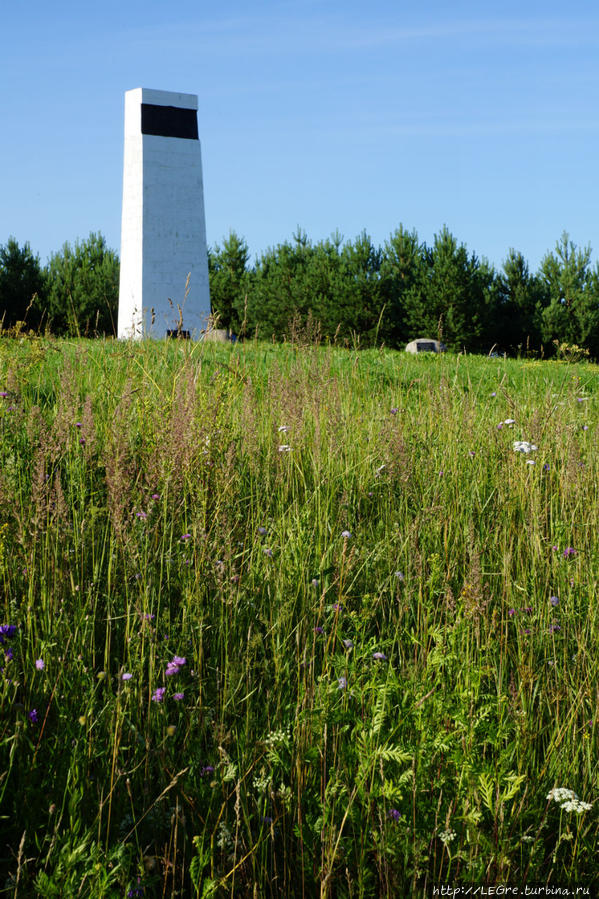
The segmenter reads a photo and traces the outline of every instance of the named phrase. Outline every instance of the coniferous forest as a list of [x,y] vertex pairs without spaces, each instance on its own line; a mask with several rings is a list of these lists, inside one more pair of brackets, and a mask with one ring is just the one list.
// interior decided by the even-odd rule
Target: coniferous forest
[[[314,243],[301,228],[289,239],[260,253],[252,260],[247,242],[234,232],[209,250],[210,287],[213,312],[219,324],[239,337],[285,340],[293,328],[309,326],[322,340],[362,347],[377,345],[400,348],[415,337],[439,338],[452,351],[550,357],[575,347],[578,354],[599,359],[599,264],[592,265],[590,246],[578,247],[565,231],[534,273],[521,253],[510,248],[500,270],[472,252],[444,226],[429,246],[414,232],[400,226],[381,247],[376,245],[365,231],[350,241],[338,233]],[[119,259],[100,233],[93,233],[73,246],[67,243],[43,265],[27,243],[21,247],[13,237],[0,247],[0,314],[4,330],[18,327],[71,336],[114,335],[117,315]],[[183,303],[184,284],[180,296],[171,299]]]

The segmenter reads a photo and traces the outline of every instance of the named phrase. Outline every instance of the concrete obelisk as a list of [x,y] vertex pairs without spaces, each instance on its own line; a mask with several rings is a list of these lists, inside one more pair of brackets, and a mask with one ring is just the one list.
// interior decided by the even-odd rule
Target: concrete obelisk
[[198,97],[193,95],[138,88],[125,92],[125,129],[118,338],[159,337],[175,334],[199,338],[208,325],[210,306],[201,153],[197,122]]

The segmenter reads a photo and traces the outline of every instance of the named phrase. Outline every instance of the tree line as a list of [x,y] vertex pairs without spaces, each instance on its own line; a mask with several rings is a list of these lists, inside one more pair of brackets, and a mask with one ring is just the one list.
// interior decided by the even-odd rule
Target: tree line
[[[344,240],[339,233],[314,244],[300,229],[290,239],[264,251],[252,264],[247,243],[234,232],[208,252],[212,309],[219,325],[238,335],[283,340],[292,328],[310,323],[325,340],[400,348],[416,337],[440,338],[449,349],[480,353],[495,351],[514,355],[525,351],[551,355],[559,345],[575,346],[599,359],[599,265],[591,266],[591,247],[578,248],[565,232],[534,274],[521,253],[511,249],[500,270],[467,250],[445,226],[435,237],[431,246],[419,240],[417,233],[400,226],[382,246],[376,246],[365,231],[353,240]],[[28,244],[20,247],[13,237],[0,250],[0,316],[5,331],[24,321],[27,327],[72,335],[116,334],[119,261],[101,234],[92,233],[87,240],[65,245],[43,266]]]

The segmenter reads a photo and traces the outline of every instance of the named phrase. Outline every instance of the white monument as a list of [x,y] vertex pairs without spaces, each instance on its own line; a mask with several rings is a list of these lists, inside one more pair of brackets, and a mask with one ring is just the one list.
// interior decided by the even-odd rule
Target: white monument
[[118,332],[119,338],[181,336],[199,338],[208,325],[210,305],[201,155],[197,121],[198,100],[196,95],[176,93],[139,88],[125,92],[125,132]]

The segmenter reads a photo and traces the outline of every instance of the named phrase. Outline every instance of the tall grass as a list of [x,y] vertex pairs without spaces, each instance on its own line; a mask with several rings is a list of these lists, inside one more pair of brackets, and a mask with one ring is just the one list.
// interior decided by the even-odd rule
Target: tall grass
[[[41,340],[0,341],[0,568],[3,671],[0,675],[0,893],[16,896],[427,896],[436,883],[598,883],[597,754],[599,684],[597,374],[596,367],[301,346],[63,342]],[[538,446],[528,454],[513,451],[518,439]],[[572,790],[574,797],[547,798],[555,787]]]

